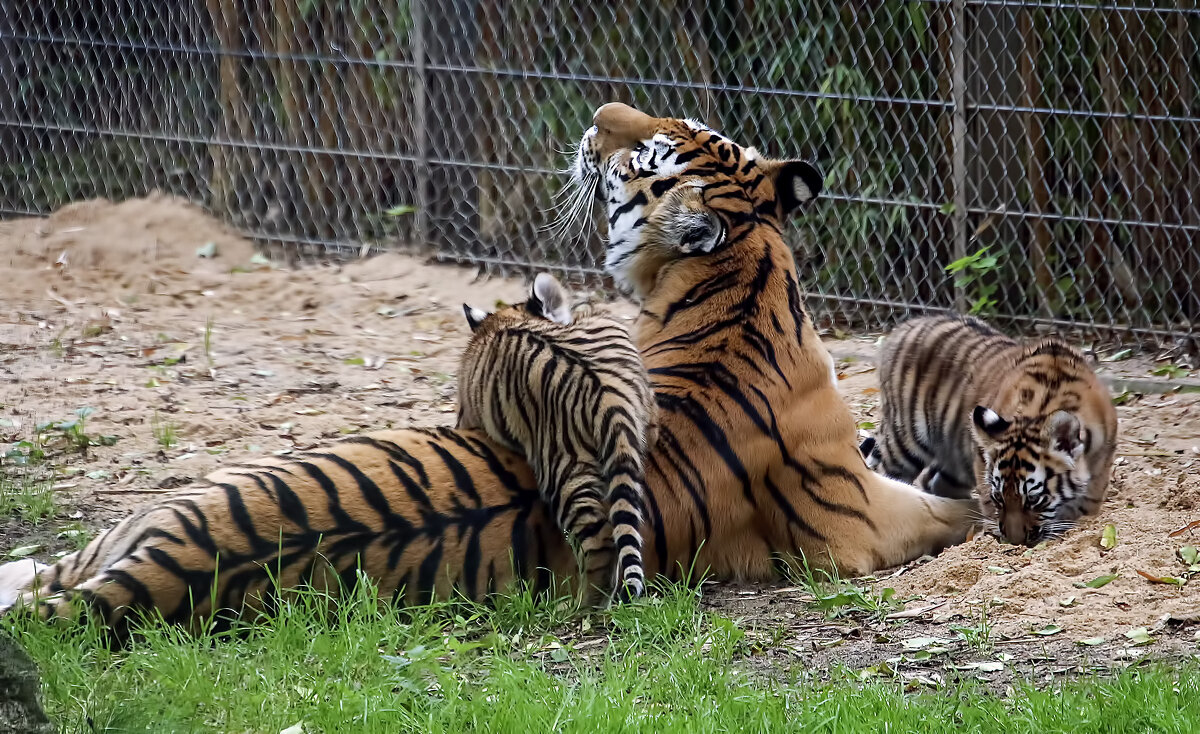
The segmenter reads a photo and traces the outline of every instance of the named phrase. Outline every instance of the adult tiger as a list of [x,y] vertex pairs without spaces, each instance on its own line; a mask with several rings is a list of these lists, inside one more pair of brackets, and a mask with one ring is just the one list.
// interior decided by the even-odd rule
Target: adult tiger
[[444,429],[378,431],[337,442],[327,449],[217,470],[204,480],[144,506],[80,550],[47,567],[25,559],[0,566],[0,612],[17,603],[36,606],[42,617],[69,617],[78,610],[95,613],[122,636],[130,610],[155,610],[170,622],[195,624],[219,611],[219,624],[245,610],[271,609],[279,592],[304,587],[333,592],[355,589],[363,575],[373,580],[381,596],[396,602],[417,603],[458,595],[478,599],[520,577],[537,589],[548,588],[555,575],[568,579],[575,571],[574,556],[541,499],[524,459],[490,442],[482,431]]
[[659,409],[658,440],[647,461],[646,568],[671,577],[691,567],[725,579],[762,580],[778,577],[778,559],[803,555],[812,565],[836,565],[843,573],[860,574],[899,564],[962,540],[974,512],[969,502],[932,496],[869,471],[859,453],[854,422],[831,377],[833,364],[805,311],[793,255],[781,236],[781,220],[820,193],[822,175],[806,161],[768,159],[695,121],[653,117],[620,103],[601,106],[580,144],[573,175],[582,187],[593,187],[608,211],[606,271],[642,308],[633,333],[651,377]]
[[[781,219],[819,193],[821,176],[805,162],[769,160],[692,121],[648,116],[622,104],[601,107],[582,141],[574,173],[581,186],[593,187],[609,211],[608,273],[643,306],[634,333],[654,384],[659,411],[658,441],[648,457],[644,567],[669,577],[706,570],[721,579],[764,580],[778,578],[782,559],[799,556],[855,575],[902,563],[964,538],[972,503],[932,496],[868,470],[857,448],[854,421],[831,380],[832,363],[804,310],[793,257],[780,234]],[[537,492],[528,466],[478,433],[445,430],[375,432],[306,456],[218,472],[210,481],[160,499],[49,569],[22,562],[0,568],[0,608],[36,588],[42,615],[68,614],[81,597],[113,623],[123,620],[125,607],[158,609],[169,619],[194,622],[215,607],[237,609],[261,596],[269,606],[275,586],[355,584],[360,567],[384,596],[406,601],[459,593],[476,598],[519,577],[544,587],[551,576],[577,573],[576,561]]]

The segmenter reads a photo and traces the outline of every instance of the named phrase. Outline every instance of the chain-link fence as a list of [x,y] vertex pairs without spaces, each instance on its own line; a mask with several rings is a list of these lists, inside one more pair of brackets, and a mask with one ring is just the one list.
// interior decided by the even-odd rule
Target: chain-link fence
[[839,322],[876,328],[914,310],[955,307],[1018,322],[1117,328],[1150,340],[1193,342],[1200,333],[1200,14],[1196,0],[1017,2],[1013,0],[855,0],[851,2],[566,2],[559,0],[114,0],[26,0],[0,12],[0,206],[5,216],[44,213],[75,198],[139,196],[156,187],[198,200],[256,238],[303,252],[410,245],[455,260],[503,268],[551,267],[596,277],[602,248],[594,234],[559,242],[545,233],[568,150],[602,101],[624,100],[656,114],[698,117],[767,153],[813,158],[827,174],[828,195],[793,228],[814,311]]

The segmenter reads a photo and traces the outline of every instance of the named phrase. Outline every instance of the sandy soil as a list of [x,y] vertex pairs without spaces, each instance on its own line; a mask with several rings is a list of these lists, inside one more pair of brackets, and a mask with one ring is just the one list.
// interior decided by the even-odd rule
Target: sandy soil
[[[14,547],[37,544],[42,558],[69,546],[59,531],[74,520],[94,529],[110,524],[134,505],[204,474],[221,463],[304,449],[349,433],[377,428],[448,424],[452,419],[458,354],[468,338],[461,302],[486,305],[523,296],[520,281],[479,278],[474,272],[392,254],[343,264],[290,269],[272,267],[241,239],[188,203],[165,196],[114,204],[101,201],[74,203],[48,219],[0,222],[0,264],[8,275],[0,296],[0,452],[34,434],[37,424],[70,418],[79,408],[93,408],[84,425],[87,435],[115,437],[113,444],[51,454],[59,513],[35,528],[17,517],[0,518],[0,561]],[[1179,548],[1200,545],[1200,527],[1172,534],[1200,517],[1200,394],[1136,395],[1119,407],[1121,439],[1111,494],[1101,518],[1086,522],[1064,540],[1030,551],[981,538],[891,573],[876,585],[894,587],[912,610],[940,605],[905,622],[907,628],[947,632],[953,625],[981,624],[1008,640],[1033,639],[1032,649],[1062,648],[1061,658],[1078,658],[1078,640],[1105,637],[1089,654],[1132,649],[1128,631],[1148,626],[1162,651],[1191,650],[1200,608],[1200,575],[1181,586],[1151,582],[1137,573],[1189,579]],[[777,589],[709,591],[709,604],[755,625],[799,625],[797,656],[809,664],[836,661],[835,645],[809,640],[822,626],[804,611],[802,593]],[[838,361],[844,394],[860,420],[872,421],[879,412],[870,338],[831,339],[826,342]],[[859,620],[849,639],[864,648],[847,663],[872,665],[906,649],[897,635],[866,643],[862,631],[900,623]],[[1102,365],[1108,376],[1148,378],[1150,361],[1134,359]],[[1101,548],[1102,529],[1111,523],[1118,533],[1115,548]],[[1118,577],[1099,589],[1076,587],[1110,573]]]

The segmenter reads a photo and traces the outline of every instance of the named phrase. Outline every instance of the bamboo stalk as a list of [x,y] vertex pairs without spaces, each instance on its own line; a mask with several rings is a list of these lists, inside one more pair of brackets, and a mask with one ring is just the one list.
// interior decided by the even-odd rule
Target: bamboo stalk
[[[1040,215],[1050,210],[1050,198],[1045,179],[1045,165],[1047,154],[1043,122],[1040,113],[1028,112],[1023,115],[1026,143],[1027,162],[1025,167],[1034,213]],[[1019,12],[1021,37],[1023,41],[1020,59],[1020,73],[1022,81],[1022,105],[1029,108],[1042,107],[1042,93],[1040,73],[1037,67],[1037,60],[1041,52],[1041,38],[1033,16],[1036,11],[1022,8]],[[1035,215],[1031,221],[1030,256],[1034,272],[1034,282],[1041,315],[1048,318],[1055,314],[1052,299],[1056,292],[1053,275],[1047,261],[1047,255],[1051,246],[1051,231],[1045,219]]]
[[[343,128],[350,147],[357,150],[374,150],[379,148],[379,132],[383,116],[379,97],[376,93],[372,67],[364,64],[354,64],[344,69],[349,78],[343,86],[345,97],[343,103],[338,105]],[[342,203],[357,215],[380,209],[378,192],[381,186],[381,164],[378,158],[363,158],[347,157],[345,165],[350,190]],[[375,51],[371,40],[380,37],[378,24],[372,11],[374,0],[351,4],[345,47],[361,58],[373,58]],[[350,218],[355,225],[357,238],[364,234],[361,222],[353,222],[357,217],[352,214]]]
[[[247,127],[245,102],[240,83],[240,60],[229,52],[238,48],[239,18],[235,0],[206,0],[206,5],[219,46],[217,95],[220,112],[219,126],[224,128],[223,135],[219,130],[217,137],[242,140]],[[225,216],[232,216],[240,181],[240,162],[236,150],[216,143],[209,146],[212,168],[209,184],[213,209]]]
[[[291,146],[303,143],[304,122],[302,118],[305,96],[305,87],[301,71],[293,57],[303,40],[298,4],[298,0],[270,0],[270,10],[273,20],[273,32],[269,35],[272,52],[277,55],[272,67],[275,87],[283,112],[283,141]],[[296,187],[304,161],[300,153],[286,153],[289,164],[283,176],[283,185],[277,194],[280,198],[279,203],[285,213],[294,213],[301,197]]]
[[[953,64],[951,53],[951,29],[957,18],[948,4],[941,4],[930,14],[938,19],[937,28],[938,59],[940,68],[937,79],[937,98],[943,101],[950,100],[952,95],[951,71]],[[948,111],[942,111],[937,118],[938,136],[942,142],[944,153],[939,159],[936,185],[931,188],[936,201],[948,203],[954,195],[954,142],[952,132],[952,114]],[[953,232],[953,226],[942,212],[937,212],[939,233],[949,232],[951,236],[938,238],[939,244],[946,243],[945,247],[935,252],[938,263],[945,263],[948,255],[953,260],[956,239]],[[950,294],[958,305],[957,286],[950,285]],[[942,293],[934,292],[932,301],[938,302]]]
[[[1118,118],[1108,117],[1101,124],[1101,131],[1094,153],[1098,174],[1091,191],[1097,217],[1120,216],[1119,212],[1111,212],[1113,187],[1132,185],[1131,157],[1125,130],[1127,126]],[[1102,98],[1106,111],[1117,112],[1121,107],[1119,84],[1115,70],[1124,66],[1128,54],[1127,33],[1114,33],[1112,21],[1121,19],[1121,14],[1114,11],[1095,11],[1088,20],[1091,34],[1098,47],[1096,72],[1101,82]],[[1085,263],[1090,273],[1108,273],[1127,307],[1137,303],[1140,295],[1133,288],[1131,275],[1108,224],[1094,223],[1092,227],[1092,236],[1084,247]],[[1101,284],[1093,277],[1089,295],[1103,302],[1107,296]]]
[[[332,239],[335,235],[334,223],[329,214],[334,208],[336,191],[340,181],[336,159],[330,154],[315,154],[309,167],[310,179],[310,191],[315,195],[309,202],[315,230],[319,237]],[[319,147],[329,149],[338,148],[337,123],[336,119],[340,81],[338,77],[338,66],[331,62],[321,62],[320,67],[320,80],[317,96],[318,107],[313,114]],[[333,3],[321,3],[320,8],[321,28],[326,39],[338,25]]]

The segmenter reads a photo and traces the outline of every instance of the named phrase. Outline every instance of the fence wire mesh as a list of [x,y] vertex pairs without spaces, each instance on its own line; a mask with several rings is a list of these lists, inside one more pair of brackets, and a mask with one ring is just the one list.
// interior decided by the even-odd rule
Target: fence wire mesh
[[568,149],[602,101],[622,100],[658,114],[697,117],[770,154],[807,156],[826,171],[828,195],[792,228],[814,311],[840,324],[877,329],[908,313],[934,308],[958,308],[1014,322],[1121,331],[1194,349],[1200,322],[1200,10],[1194,0],[1019,2],[1012,0],[884,0],[798,4],[784,0],[586,4],[552,0],[125,0],[28,0],[0,13],[0,157],[0,206],[5,216],[43,214],[80,197],[125,198],[158,189],[193,198],[255,238],[304,253],[410,246],[449,259],[504,269],[551,268],[584,278],[598,278],[602,247],[596,236],[558,242],[545,234]]

